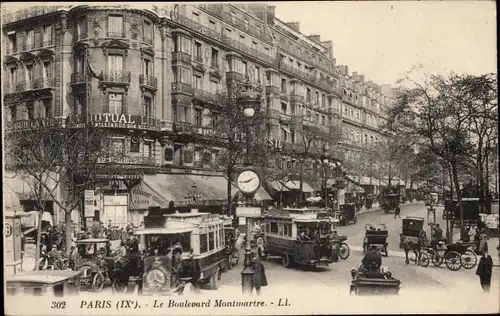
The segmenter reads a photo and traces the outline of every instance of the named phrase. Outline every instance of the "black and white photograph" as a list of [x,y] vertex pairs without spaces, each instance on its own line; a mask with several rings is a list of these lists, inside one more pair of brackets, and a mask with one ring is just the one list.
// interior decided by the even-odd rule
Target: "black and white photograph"
[[500,313],[500,284],[497,37],[495,1],[318,1],[248,2],[6,2],[1,3],[4,307],[5,315],[292,315],[351,314],[483,314]]

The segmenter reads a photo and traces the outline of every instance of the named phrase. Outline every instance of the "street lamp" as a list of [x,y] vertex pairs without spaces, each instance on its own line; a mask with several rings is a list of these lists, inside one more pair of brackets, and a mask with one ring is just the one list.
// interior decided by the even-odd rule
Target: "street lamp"
[[327,208],[328,202],[328,197],[327,178],[327,174],[326,170],[329,165],[329,160],[327,155],[328,153],[329,148],[327,144],[324,144],[322,150],[323,148],[323,152],[321,156],[321,159],[323,167],[323,176],[324,192],[325,208]]
[[[245,127],[246,137],[246,152],[245,165],[250,166],[252,165],[250,153],[250,146],[251,142],[250,137],[251,136],[250,127],[252,124],[256,113],[260,108],[261,101],[260,100],[260,94],[253,91],[244,91],[238,99],[238,103],[241,104],[243,116],[246,121]],[[245,250],[244,268],[241,273],[242,277],[242,290],[243,294],[251,294],[253,289],[252,282],[254,271],[251,267],[251,262],[252,256],[250,242],[251,244],[251,226],[250,228],[248,217],[246,217],[246,234],[247,240]],[[247,201],[252,200],[252,196],[247,196]]]

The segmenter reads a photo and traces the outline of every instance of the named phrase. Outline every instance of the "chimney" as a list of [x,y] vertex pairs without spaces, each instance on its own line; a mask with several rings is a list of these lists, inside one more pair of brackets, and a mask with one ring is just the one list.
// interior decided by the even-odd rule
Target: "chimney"
[[268,24],[273,24],[275,17],[276,6],[267,6],[267,20]]
[[321,42],[322,45],[326,47],[328,52],[328,56],[333,59],[334,54],[333,53],[333,43],[330,39],[330,41]]
[[354,82],[357,82],[358,80],[358,73],[357,72],[353,72],[352,74],[352,78]]
[[349,75],[348,66],[346,65],[342,66],[344,67],[344,74],[348,76]]
[[288,22],[285,24],[294,30],[294,31],[299,32],[300,32],[300,22]]
[[306,37],[309,39],[317,43],[321,43],[320,35],[310,35]]
[[364,84],[364,79],[365,79],[364,75],[360,75],[359,77],[359,81]]

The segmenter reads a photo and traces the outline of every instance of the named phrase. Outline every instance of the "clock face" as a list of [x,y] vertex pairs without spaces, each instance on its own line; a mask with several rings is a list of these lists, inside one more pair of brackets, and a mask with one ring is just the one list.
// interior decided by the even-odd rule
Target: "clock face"
[[259,187],[260,185],[260,178],[256,172],[252,170],[246,170],[242,172],[238,175],[237,181],[237,185],[241,192],[246,193],[252,193],[256,191]]

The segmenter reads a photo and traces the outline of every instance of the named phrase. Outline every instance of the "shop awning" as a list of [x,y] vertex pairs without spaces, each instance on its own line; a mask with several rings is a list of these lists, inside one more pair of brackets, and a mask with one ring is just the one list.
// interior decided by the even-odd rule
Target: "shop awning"
[[[289,190],[300,190],[300,181],[294,181],[290,180],[284,184]],[[302,182],[302,192],[307,193],[313,193],[314,191],[314,190],[310,185],[305,182]]]
[[366,191],[363,188],[352,182],[348,181],[347,182],[347,192],[354,192],[359,193],[363,193]]
[[18,212],[23,210],[23,209],[20,203],[19,195],[10,189],[4,186],[3,191],[3,205],[4,211],[13,212]]
[[278,180],[273,180],[275,181],[269,181],[267,182],[270,187],[274,190],[279,192],[281,191],[283,192],[290,191],[284,184],[283,182]]
[[[405,186],[405,182],[397,177],[393,177],[391,180],[391,187]],[[387,177],[383,177],[380,181],[380,186],[383,187],[388,187],[389,183],[389,178]]]
[[[220,176],[190,175],[180,174],[158,174],[156,175],[145,175],[143,181],[146,186],[139,187],[136,191],[137,197],[132,196],[132,200],[137,201],[136,205],[144,208],[149,205],[154,206],[168,207],[169,202],[173,201],[177,206],[193,204],[193,198],[195,198],[197,203],[209,205],[220,204],[224,203],[227,198],[227,181],[224,177]],[[232,184],[232,190],[233,198],[238,189]],[[142,201],[150,198],[150,201]]]

